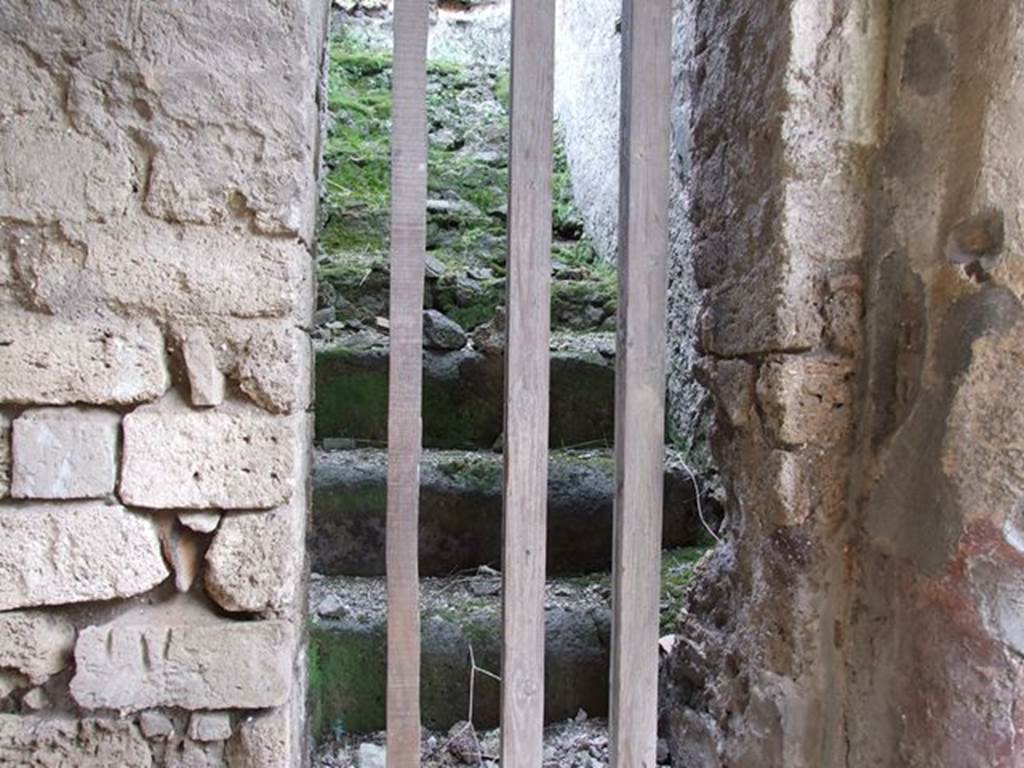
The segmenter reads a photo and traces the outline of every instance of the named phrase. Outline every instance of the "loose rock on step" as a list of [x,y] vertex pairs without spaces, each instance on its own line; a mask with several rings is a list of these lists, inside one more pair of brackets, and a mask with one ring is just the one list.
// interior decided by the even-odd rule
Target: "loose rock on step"
[[358,768],[385,768],[386,764],[386,750],[384,747],[374,744],[367,743],[360,746],[358,754]]
[[423,316],[425,346],[428,348],[453,351],[461,349],[467,344],[467,337],[465,331],[455,322],[437,310],[429,309],[424,311]]

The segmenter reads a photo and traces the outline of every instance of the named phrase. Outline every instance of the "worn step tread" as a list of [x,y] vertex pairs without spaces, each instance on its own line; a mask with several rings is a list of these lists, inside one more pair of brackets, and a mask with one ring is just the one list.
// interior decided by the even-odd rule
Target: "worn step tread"
[[[504,412],[504,362],[500,350],[481,351],[471,346],[448,352],[425,350],[423,370],[423,407],[424,445],[431,448],[490,449],[502,435]],[[316,432],[318,438],[342,437],[382,444],[387,437],[388,355],[387,337],[379,334],[362,334],[346,342],[323,347],[316,352]],[[605,333],[587,336],[558,336],[553,343],[551,355],[551,391],[550,444],[556,447],[598,442],[609,445],[614,436],[614,345]]]
[[[421,473],[420,514],[420,566],[422,574],[435,577],[483,565],[500,567],[502,524],[502,455],[491,452],[425,450]],[[345,451],[317,451],[315,459],[312,530],[308,541],[314,570],[318,573],[357,576],[383,575],[387,457],[382,449],[364,448]],[[612,513],[614,497],[614,458],[608,449],[553,450],[549,467],[548,536],[548,571],[553,574],[578,574],[610,568],[612,547]],[[667,448],[663,537],[666,548],[696,544],[703,536],[694,483],[679,452]],[[704,498],[705,518],[715,518],[715,507],[710,499]],[[710,487],[698,480],[697,487]]]
[[[310,584],[311,646],[310,694],[314,733],[320,739],[339,731],[369,733],[384,726],[386,627],[386,584],[383,578],[329,577],[313,573]],[[485,568],[471,574],[442,578],[428,578],[421,581],[423,717],[427,727],[446,728],[467,717],[469,705],[470,646],[477,666],[495,674],[500,673],[500,573]],[[609,573],[598,573],[582,577],[550,579],[546,587],[545,716],[548,723],[571,717],[581,708],[595,717],[607,714],[611,591]],[[681,607],[684,591],[704,550],[695,548],[667,552],[663,558],[662,616],[665,629],[671,627]],[[475,682],[473,721],[479,728],[497,725],[499,685],[493,678],[478,672]]]

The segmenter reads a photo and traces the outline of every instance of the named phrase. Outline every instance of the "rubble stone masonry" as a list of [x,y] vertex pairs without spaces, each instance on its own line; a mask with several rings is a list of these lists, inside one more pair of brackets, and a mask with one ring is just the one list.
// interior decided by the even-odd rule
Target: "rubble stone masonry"
[[212,766],[279,768],[304,764],[304,581],[310,432],[312,279],[320,136],[320,76],[328,4],[320,0],[208,0],[179,3],[52,0],[0,0],[0,312],[0,764],[7,766]]

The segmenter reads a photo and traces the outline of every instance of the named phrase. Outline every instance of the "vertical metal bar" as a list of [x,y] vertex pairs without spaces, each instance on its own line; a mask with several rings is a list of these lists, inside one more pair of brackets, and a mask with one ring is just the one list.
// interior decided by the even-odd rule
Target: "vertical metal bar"
[[386,556],[388,607],[387,722],[387,768],[412,768],[420,765],[420,636],[418,551],[419,468],[422,437],[422,318],[426,239],[427,156],[426,98],[426,58],[428,27],[427,0],[396,0],[394,6],[393,122],[392,135],[390,318],[388,458],[388,485],[386,531]]
[[623,33],[621,107],[619,297],[615,434],[616,474],[613,581],[613,631],[610,716],[610,755],[613,768],[652,768],[656,763],[659,595],[664,446],[665,366],[670,145],[671,53],[672,17],[670,0],[623,0]]
[[549,406],[550,258],[552,239],[553,105],[555,10],[554,0],[512,0],[512,66],[507,319],[505,358],[505,429],[502,702],[501,760],[506,768],[540,768],[543,755],[544,662],[544,604]]

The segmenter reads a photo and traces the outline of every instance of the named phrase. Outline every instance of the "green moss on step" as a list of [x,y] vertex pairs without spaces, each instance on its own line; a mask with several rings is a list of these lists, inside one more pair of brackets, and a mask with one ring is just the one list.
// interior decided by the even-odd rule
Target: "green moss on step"
[[[318,437],[349,437],[370,442],[384,443],[387,438],[388,365],[386,352],[371,353],[343,348],[330,348],[318,352],[316,359],[316,432]],[[427,447],[458,448],[490,447],[501,431],[502,413],[501,377],[489,366],[493,364],[478,357],[459,367],[430,366],[425,373],[423,387],[424,440]]]
[[662,634],[668,634],[673,632],[682,609],[687,588],[692,583],[697,565],[710,550],[706,545],[676,549],[663,553],[661,571],[662,607],[660,621]]
[[311,724],[314,737],[318,740],[348,732],[370,732],[379,728],[384,721],[386,696],[385,632],[372,630],[360,632],[332,632],[329,628],[313,624],[310,633],[309,660],[309,688]]
[[439,470],[450,477],[461,480],[468,490],[484,494],[500,493],[503,473],[502,462],[500,456],[475,455],[471,454],[441,462],[438,466]]
[[[369,441],[385,442],[386,438],[386,419],[388,399],[387,374],[365,365],[365,355],[343,348],[331,348],[317,353],[316,362],[317,390],[315,424],[316,434],[320,437],[351,437]],[[386,357],[380,365],[386,366]]]
[[[450,286],[442,283],[426,299],[469,330],[490,320],[504,300],[507,213],[509,76],[506,70],[467,67],[455,62],[435,59],[428,62],[429,175],[428,248],[432,257],[446,266],[447,279],[490,270],[477,296],[455,302]],[[348,320],[347,311],[362,319],[361,306],[379,308],[387,306],[387,271],[375,272],[385,280],[354,281],[346,263],[387,257],[390,214],[391,52],[374,48],[343,30],[331,42],[328,105],[331,121],[324,153],[326,168],[320,246],[329,263],[319,274],[337,288],[340,318]],[[574,204],[570,174],[560,133],[556,134],[553,185],[554,260],[584,269],[563,288],[557,275],[553,292],[554,326],[579,327],[598,324],[602,318],[590,308],[593,302],[579,303],[580,294],[588,294],[608,312],[614,311],[614,274],[610,285],[591,244],[583,235],[582,220]]]

